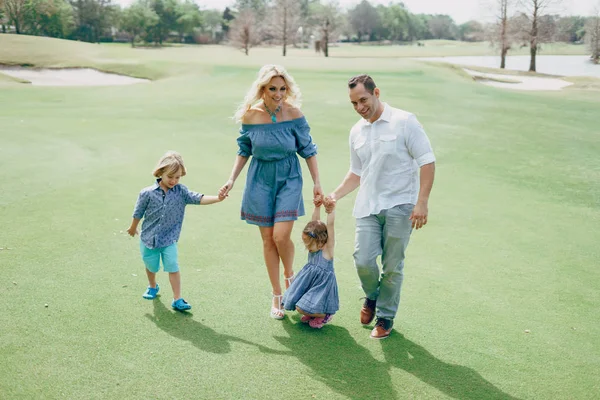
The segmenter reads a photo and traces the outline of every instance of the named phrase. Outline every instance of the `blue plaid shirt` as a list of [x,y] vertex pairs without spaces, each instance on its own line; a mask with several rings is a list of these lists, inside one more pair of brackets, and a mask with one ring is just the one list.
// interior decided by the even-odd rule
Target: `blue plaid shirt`
[[144,218],[141,231],[141,240],[145,246],[151,249],[165,247],[177,242],[179,238],[182,226],[186,204],[200,204],[203,194],[191,191],[185,186],[179,183],[171,189],[170,188],[166,194],[159,185],[160,179],[158,179],[155,184],[141,190],[134,209],[133,218],[138,219]]

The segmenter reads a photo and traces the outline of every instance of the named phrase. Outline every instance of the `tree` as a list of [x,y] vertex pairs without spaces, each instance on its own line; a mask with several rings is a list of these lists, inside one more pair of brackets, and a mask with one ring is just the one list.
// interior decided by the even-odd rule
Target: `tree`
[[161,46],[168,37],[171,31],[176,31],[178,28],[177,23],[178,19],[182,16],[181,9],[179,8],[176,0],[151,0],[150,5],[159,18],[158,23],[151,29],[152,33],[152,41]]
[[585,25],[586,21],[585,17],[579,16],[565,16],[558,19],[557,24],[557,33],[556,40],[565,42],[576,43],[581,41],[585,33]]
[[26,10],[23,23],[24,31],[28,34],[62,38],[68,37],[74,27],[74,19],[72,7],[64,0],[28,0],[26,4]]
[[560,3],[560,0],[521,0],[521,4],[525,11],[524,14],[527,18],[528,24],[524,29],[527,34],[530,48],[530,62],[529,71],[534,72],[536,71],[536,57],[540,43],[546,42],[552,40],[548,35],[548,30],[542,25],[549,20],[543,18],[546,16],[550,9],[556,6]]
[[91,42],[98,42],[101,35],[111,27],[112,19],[114,16],[114,7],[111,3],[111,0],[70,0],[70,3],[73,8],[75,24],[75,29],[73,33],[73,38],[84,41]]
[[251,9],[245,9],[240,11],[237,17],[231,22],[229,33],[230,40],[233,46],[240,48],[248,55],[250,48],[259,43],[260,39],[260,33],[258,30],[256,21],[255,12]]
[[446,15],[434,15],[429,19],[428,24],[429,30],[433,39],[448,39],[453,40],[457,38],[458,34],[458,29],[455,24],[453,20],[450,16]]
[[410,27],[410,13],[406,10],[402,4],[391,4],[387,7],[381,5],[377,8],[379,12],[383,27],[385,32],[384,36],[393,41],[404,41],[408,40]]
[[341,27],[343,22],[340,8],[337,2],[331,2],[326,4],[322,4],[319,2],[313,2],[310,6],[309,20],[307,22],[316,32],[320,45],[320,49],[322,50],[325,57],[329,57],[329,42],[331,37],[334,37]]
[[472,42],[476,42],[483,41],[485,38],[483,25],[479,21],[472,20],[458,26],[459,38],[463,41]]
[[26,7],[27,0],[4,0],[4,8],[9,25],[11,22],[15,28],[16,33],[20,35],[22,29],[27,8]]
[[359,43],[365,35],[371,38],[371,34],[381,26],[381,22],[380,17],[377,11],[368,0],[362,0],[356,7],[349,11],[350,24],[358,36]]
[[138,36],[149,31],[152,28],[158,23],[159,19],[158,15],[152,9],[146,1],[138,0],[123,12],[121,23],[121,29],[130,34],[132,47],[135,47],[135,41]]
[[222,20],[222,29],[225,35],[227,36],[231,22],[231,21],[235,19],[235,17],[232,13],[229,7],[226,7],[223,13]]
[[281,41],[282,45],[282,55],[286,57],[287,49],[287,45],[290,39],[293,38],[299,26],[300,8],[297,0],[275,0],[273,8],[271,10],[273,17],[271,18],[272,24],[272,33],[274,37]]
[[506,65],[506,57],[514,39],[513,34],[512,36],[509,22],[512,15],[515,4],[514,0],[494,0],[490,5],[495,11],[496,22],[492,32],[491,42],[499,46],[501,58],[500,63],[500,68],[504,69]]
[[591,58],[595,64],[599,63],[600,59],[600,5],[594,9],[594,13],[595,15],[588,19],[585,25],[586,34],[585,37],[591,53]]
[[203,19],[198,5],[190,0],[185,0],[182,2],[176,3],[176,10],[175,12],[178,17],[175,21],[175,29],[179,35],[179,41],[183,43],[185,35],[191,35],[195,29],[201,27],[203,23]]

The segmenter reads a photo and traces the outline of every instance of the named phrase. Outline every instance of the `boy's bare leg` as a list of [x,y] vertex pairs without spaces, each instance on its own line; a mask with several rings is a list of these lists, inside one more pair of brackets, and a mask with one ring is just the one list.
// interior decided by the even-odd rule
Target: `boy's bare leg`
[[146,273],[148,278],[149,286],[149,287],[154,288],[156,288],[156,273],[154,273],[145,268]]
[[169,278],[170,282],[173,292],[174,300],[181,298],[181,291],[180,272],[178,271],[176,272],[170,272],[169,274]]

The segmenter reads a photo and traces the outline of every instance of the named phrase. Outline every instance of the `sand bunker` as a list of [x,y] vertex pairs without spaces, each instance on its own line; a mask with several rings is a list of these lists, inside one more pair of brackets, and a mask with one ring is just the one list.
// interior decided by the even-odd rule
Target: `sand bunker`
[[134,78],[127,76],[101,72],[97,70],[88,68],[45,69],[17,67],[0,66],[0,73],[23,80],[28,81],[33,85],[46,86],[100,86],[127,85],[141,83],[146,83],[151,81],[144,79]]
[[[522,90],[537,91],[560,90],[567,86],[574,84],[558,78],[548,78],[513,75],[493,74],[480,72],[468,69],[463,69],[472,76],[477,78],[483,84],[495,87]],[[502,80],[509,81],[516,81],[513,83],[505,82],[501,82]]]

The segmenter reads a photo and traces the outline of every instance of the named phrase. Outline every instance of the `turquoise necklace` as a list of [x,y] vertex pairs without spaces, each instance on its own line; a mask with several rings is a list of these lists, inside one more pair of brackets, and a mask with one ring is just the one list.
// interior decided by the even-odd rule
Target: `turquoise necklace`
[[273,123],[276,123],[276,114],[280,111],[281,107],[281,105],[280,105],[276,108],[274,112],[270,110],[266,104],[265,102],[264,105],[266,110],[269,114]]

